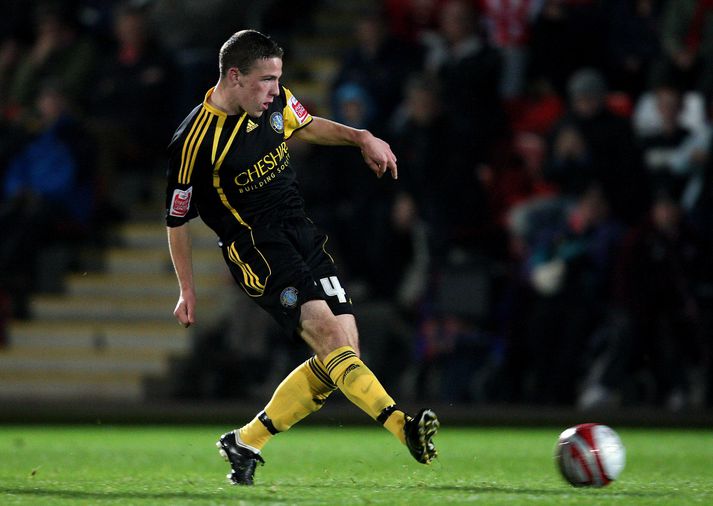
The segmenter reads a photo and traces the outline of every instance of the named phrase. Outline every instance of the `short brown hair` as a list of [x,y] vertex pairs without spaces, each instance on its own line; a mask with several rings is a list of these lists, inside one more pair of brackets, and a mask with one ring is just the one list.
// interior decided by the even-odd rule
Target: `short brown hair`
[[284,53],[283,49],[274,41],[269,37],[255,30],[243,30],[235,33],[222,45],[219,54],[219,69],[221,77],[225,76],[228,70],[233,67],[238,69],[242,74],[248,74],[254,62],[260,59],[276,58],[282,58]]

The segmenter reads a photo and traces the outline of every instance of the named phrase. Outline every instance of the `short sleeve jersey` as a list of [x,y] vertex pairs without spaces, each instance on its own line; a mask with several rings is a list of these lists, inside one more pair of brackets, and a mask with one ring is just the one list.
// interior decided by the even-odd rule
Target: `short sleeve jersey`
[[224,241],[258,223],[286,217],[304,216],[304,202],[299,190],[286,141],[294,132],[310,123],[313,118],[287,88],[282,87],[281,92],[258,119],[246,115],[229,115],[211,105],[208,100],[214,89],[208,91],[202,104],[191,111],[176,131],[169,146],[169,164],[167,174],[166,207],[166,222],[169,227],[180,226],[198,215]]

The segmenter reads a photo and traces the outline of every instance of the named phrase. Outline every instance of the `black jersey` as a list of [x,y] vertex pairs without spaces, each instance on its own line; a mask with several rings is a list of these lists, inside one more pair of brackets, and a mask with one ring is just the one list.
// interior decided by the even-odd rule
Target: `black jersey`
[[207,92],[204,102],[190,113],[176,131],[169,146],[169,165],[167,173],[166,222],[169,227],[179,226],[198,215],[223,241],[228,240],[257,223],[280,218],[304,216],[304,203],[297,184],[295,171],[290,164],[290,157],[286,141],[294,131],[311,123],[312,117],[287,88],[282,87],[280,93],[260,117],[254,118],[247,115],[228,115],[207,102],[214,89]]

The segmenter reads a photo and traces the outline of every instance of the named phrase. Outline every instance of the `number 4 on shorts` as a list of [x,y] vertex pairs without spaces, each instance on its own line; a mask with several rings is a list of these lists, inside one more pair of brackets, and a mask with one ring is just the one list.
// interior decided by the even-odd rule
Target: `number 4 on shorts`
[[325,277],[320,279],[321,284],[326,295],[331,297],[332,296],[337,296],[339,303],[347,303],[346,292],[341,286],[337,276],[331,276],[329,277]]

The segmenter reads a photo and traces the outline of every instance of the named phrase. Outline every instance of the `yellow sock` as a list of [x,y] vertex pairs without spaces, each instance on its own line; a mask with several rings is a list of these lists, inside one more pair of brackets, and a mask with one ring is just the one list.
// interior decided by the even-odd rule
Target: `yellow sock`
[[238,435],[242,443],[244,443],[259,452],[271,438],[273,434],[269,432],[265,425],[261,423],[258,415],[250,422],[238,430]]
[[399,439],[402,444],[406,444],[405,437],[404,429],[404,425],[406,420],[406,414],[399,410],[394,410],[393,412],[387,419],[383,424],[386,429]]
[[405,443],[403,432],[403,425],[405,421],[405,414],[401,411],[395,409],[395,402],[388,394],[374,374],[357,356],[353,348],[349,346],[344,346],[333,351],[324,359],[324,365],[331,379],[350,401],[356,405],[374,419],[379,421],[393,434],[401,441]]
[[324,366],[316,357],[312,357],[292,371],[279,385],[263,411],[257,415],[254,419],[239,430],[239,435],[242,442],[260,451],[273,435],[287,430],[293,425],[312,413],[320,409],[327,398],[336,388],[329,377]]

